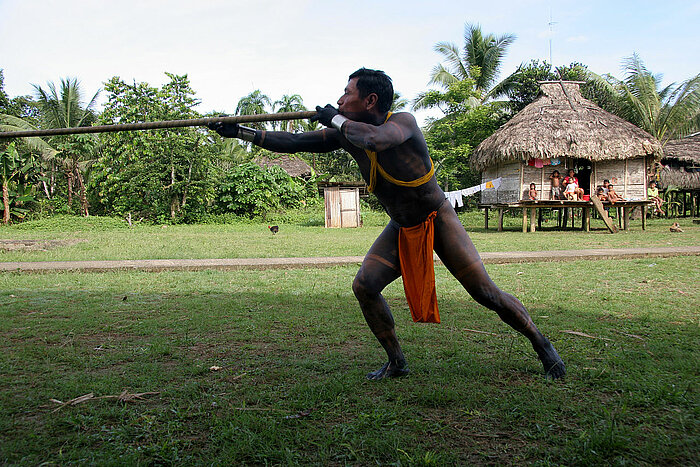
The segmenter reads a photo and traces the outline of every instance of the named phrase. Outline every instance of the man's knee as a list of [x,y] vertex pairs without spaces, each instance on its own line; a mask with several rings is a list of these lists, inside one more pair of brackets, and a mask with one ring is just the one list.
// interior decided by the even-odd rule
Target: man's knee
[[501,308],[502,296],[503,292],[492,282],[479,281],[475,283],[470,284],[467,288],[468,293],[479,303],[489,308],[494,309]]
[[354,294],[358,300],[362,300],[368,297],[377,293],[377,292],[371,284],[364,275],[362,270],[360,270],[355,277],[352,284],[352,289]]

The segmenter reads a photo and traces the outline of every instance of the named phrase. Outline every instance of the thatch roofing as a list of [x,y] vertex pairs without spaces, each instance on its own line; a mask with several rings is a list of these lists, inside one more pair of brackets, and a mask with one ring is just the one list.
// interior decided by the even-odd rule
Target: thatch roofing
[[684,162],[689,162],[695,164],[700,164],[700,132],[683,138],[668,141],[664,147],[664,159],[673,159]]
[[654,137],[632,124],[602,109],[581,95],[578,82],[540,82],[542,94],[478,146],[471,157],[471,164],[478,171],[497,164],[519,160],[526,161],[531,158],[546,159],[561,157],[581,158],[595,161],[633,158],[648,155],[661,157],[662,151],[661,145]]
[[265,156],[260,156],[255,158],[254,162],[261,167],[269,167],[274,165],[279,166],[292,177],[302,177],[311,175],[312,169],[308,164],[299,157],[283,154],[279,154],[272,158]]
[[690,172],[680,169],[676,169],[668,167],[664,167],[660,173],[660,180],[663,187],[668,187],[673,186],[685,190],[700,190],[700,172]]

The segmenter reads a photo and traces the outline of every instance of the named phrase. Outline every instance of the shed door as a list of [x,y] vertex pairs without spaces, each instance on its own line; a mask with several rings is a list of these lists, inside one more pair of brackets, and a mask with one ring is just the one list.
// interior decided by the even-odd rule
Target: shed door
[[345,228],[348,227],[359,227],[359,189],[352,189],[350,190],[340,190],[340,207],[341,227]]

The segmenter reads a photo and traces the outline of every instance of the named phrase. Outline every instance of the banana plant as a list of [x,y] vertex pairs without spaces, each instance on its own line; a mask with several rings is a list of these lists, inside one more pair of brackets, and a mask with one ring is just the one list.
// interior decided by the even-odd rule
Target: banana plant
[[[0,155],[0,178],[2,182],[2,196],[3,224],[8,225],[12,213],[20,218],[25,217],[27,210],[18,206],[24,202],[33,200],[31,193],[31,189],[16,183],[21,175],[26,173],[35,168],[35,162],[33,158],[23,159],[18,152],[13,141]],[[11,185],[17,184],[16,189],[11,191]],[[11,203],[11,196],[15,196],[14,197]]]

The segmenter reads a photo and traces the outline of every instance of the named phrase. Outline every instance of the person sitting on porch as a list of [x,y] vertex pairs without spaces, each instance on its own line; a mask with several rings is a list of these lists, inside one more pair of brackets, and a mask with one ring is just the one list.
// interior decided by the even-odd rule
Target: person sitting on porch
[[650,185],[647,189],[647,195],[649,200],[654,201],[655,207],[654,214],[660,214],[664,215],[666,214],[661,207],[664,201],[660,198],[658,189],[655,181],[651,181]]
[[608,187],[608,200],[613,204],[620,201],[625,201],[625,199],[620,196],[615,192],[614,187],[611,183]]
[[566,188],[565,189],[564,194],[567,200],[578,200],[578,190],[577,183],[573,181],[571,181],[566,184]]
[[529,199],[532,200],[536,200],[538,196],[538,193],[536,189],[536,185],[535,183],[531,183],[530,185],[529,194]]
[[[568,199],[572,199],[577,200],[582,198],[584,194],[584,190],[579,186],[579,181],[575,174],[574,169],[568,169],[568,175],[564,178],[563,183],[565,187],[565,194]],[[575,195],[574,197],[570,197],[567,192],[571,193],[572,192],[568,185],[574,184],[573,192]]]
[[549,175],[551,186],[550,195],[550,199],[555,200],[560,200],[562,196],[561,195],[561,178],[560,174],[558,170],[554,170],[550,176]]
[[607,201],[608,198],[607,195],[605,188],[603,186],[599,186],[596,191],[596,195],[600,200],[601,201]]

